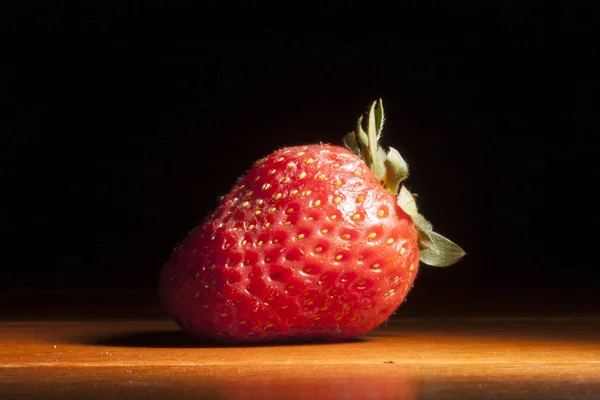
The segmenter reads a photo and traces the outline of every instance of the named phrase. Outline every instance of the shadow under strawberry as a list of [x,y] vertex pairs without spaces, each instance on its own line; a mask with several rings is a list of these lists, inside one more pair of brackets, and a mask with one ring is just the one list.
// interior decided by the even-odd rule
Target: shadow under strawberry
[[266,347],[300,345],[313,345],[337,343],[360,343],[370,340],[365,337],[340,340],[323,339],[319,338],[300,340],[285,340],[270,342],[234,343],[224,343],[208,338],[195,338],[181,331],[164,330],[166,331],[142,332],[116,335],[99,338],[85,339],[77,342],[88,345],[141,348],[230,348],[253,347]]

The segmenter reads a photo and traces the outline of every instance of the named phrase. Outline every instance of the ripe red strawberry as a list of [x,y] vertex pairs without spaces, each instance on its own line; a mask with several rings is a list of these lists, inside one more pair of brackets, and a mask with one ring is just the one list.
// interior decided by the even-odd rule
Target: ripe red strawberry
[[385,152],[378,144],[383,122],[383,109],[380,101],[371,107],[366,134],[359,119],[357,130],[346,137],[346,148],[322,144],[281,149],[258,161],[220,201],[216,210],[204,223],[196,227],[175,250],[161,273],[160,294],[163,305],[185,331],[194,336],[241,342],[293,339],[340,339],[356,337],[383,323],[401,304],[412,286],[418,270],[419,256],[424,263],[441,266],[455,262],[464,254],[458,246],[432,231],[431,226],[417,211],[412,195],[400,183],[408,174],[406,163],[394,149]]

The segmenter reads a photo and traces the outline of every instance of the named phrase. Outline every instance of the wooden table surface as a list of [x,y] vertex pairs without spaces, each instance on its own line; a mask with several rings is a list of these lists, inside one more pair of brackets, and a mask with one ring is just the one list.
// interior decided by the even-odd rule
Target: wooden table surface
[[347,343],[236,347],[224,347],[196,341],[182,334],[175,325],[156,310],[139,306],[136,319],[127,313],[95,311],[88,306],[79,308],[74,300],[71,307],[79,312],[52,315],[14,314],[0,319],[0,399],[233,399],[426,399],[591,399],[600,400],[600,317],[592,315],[514,316],[401,316],[365,337]]

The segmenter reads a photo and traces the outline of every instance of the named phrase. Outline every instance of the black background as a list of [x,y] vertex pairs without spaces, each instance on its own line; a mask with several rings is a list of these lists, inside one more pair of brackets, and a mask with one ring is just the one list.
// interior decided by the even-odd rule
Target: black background
[[2,162],[2,225],[4,232],[0,285],[3,290],[124,289],[154,290],[160,269],[175,244],[215,206],[217,200],[254,161],[279,147],[324,141],[338,144],[373,100],[382,96],[388,117],[383,144],[398,148],[411,166],[410,188],[419,195],[421,209],[438,231],[463,246],[469,255],[460,263],[447,269],[423,268],[417,283],[424,290],[489,288],[509,291],[518,289],[577,290],[598,288],[595,186],[598,178],[597,151],[588,139],[598,134],[598,25],[591,10],[580,8],[542,9],[527,0],[501,6],[408,6],[392,11],[335,7],[290,11],[254,6],[239,9],[224,4],[211,6],[107,5],[34,3],[3,13],[4,49],[2,80],[3,124],[0,147]]

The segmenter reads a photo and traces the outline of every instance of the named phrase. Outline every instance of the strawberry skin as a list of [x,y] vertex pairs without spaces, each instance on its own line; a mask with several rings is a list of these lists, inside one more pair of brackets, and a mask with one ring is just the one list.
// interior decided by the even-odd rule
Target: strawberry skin
[[345,148],[326,144],[290,147],[276,151],[256,163],[219,202],[214,212],[201,224],[194,228],[172,254],[161,273],[159,291],[162,304],[183,330],[194,336],[238,343],[312,339],[339,340],[356,337],[373,329],[390,317],[405,299],[415,279],[420,262],[435,266],[448,266],[465,255],[460,247],[433,231],[430,223],[418,212],[414,197],[401,183],[408,176],[408,167],[398,152],[391,147],[386,153],[378,144],[383,124],[383,108],[380,100],[371,106],[366,133],[359,118],[356,132],[346,135]]
[[401,304],[413,283],[418,269],[417,233],[410,218],[396,203],[396,198],[384,189],[364,162],[344,148],[326,144],[282,149],[259,161],[220,202],[214,214],[201,226],[193,231],[177,249],[163,271],[161,289],[163,304],[183,328],[192,335],[237,341],[297,338],[343,339],[360,335],[383,323]]

